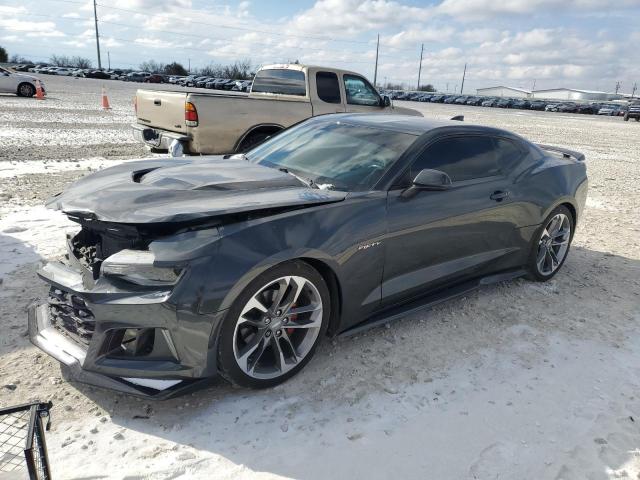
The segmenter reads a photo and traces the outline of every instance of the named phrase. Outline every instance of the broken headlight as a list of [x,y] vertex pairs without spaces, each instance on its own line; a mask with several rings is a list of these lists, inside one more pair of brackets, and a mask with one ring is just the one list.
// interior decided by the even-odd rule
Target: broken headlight
[[130,282],[136,284],[146,286],[168,286],[173,285],[177,282],[182,270],[172,267],[160,267],[154,266],[155,257],[153,253],[149,251],[130,250],[126,249],[112,255],[103,261],[101,268],[102,274],[112,277],[116,277]]

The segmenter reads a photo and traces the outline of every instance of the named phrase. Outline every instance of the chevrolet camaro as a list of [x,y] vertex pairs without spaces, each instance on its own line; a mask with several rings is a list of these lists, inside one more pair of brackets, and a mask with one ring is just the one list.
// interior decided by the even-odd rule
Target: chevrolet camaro
[[320,340],[327,335],[350,335],[465,293],[479,286],[525,276],[534,281],[545,281],[557,274],[567,257],[577,221],[581,218],[588,190],[584,155],[566,149],[535,144],[501,129],[398,115],[342,114],[315,117],[289,128],[245,154],[149,159],[120,164],[85,177],[48,201],[48,207],[61,211],[78,224],[78,231],[67,236],[67,260],[47,263],[37,273],[51,286],[48,301],[29,310],[29,334],[32,342],[67,366],[70,379],[140,395],[164,398],[194,388],[219,374],[234,384],[253,388],[275,386],[297,373],[310,361]]

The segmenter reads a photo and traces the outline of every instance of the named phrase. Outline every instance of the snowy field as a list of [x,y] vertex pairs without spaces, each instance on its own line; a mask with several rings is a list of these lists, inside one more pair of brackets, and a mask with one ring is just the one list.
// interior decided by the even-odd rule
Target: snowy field
[[[276,479],[552,479],[559,480],[640,479],[640,180],[640,125],[622,119],[434,104],[397,103],[420,109],[428,117],[445,118],[464,113],[465,121],[510,129],[537,142],[563,146],[586,153],[590,182],[589,200],[564,269],[549,283],[537,284],[522,280],[492,286],[354,338],[325,340],[310,365],[288,383],[267,391],[237,389],[220,382],[204,391],[163,402],[146,401],[69,382],[57,362],[35,349],[26,338],[26,307],[46,296],[46,288],[34,274],[38,261],[63,255],[64,233],[75,225],[41,206],[45,199],[85,173],[149,153],[132,139],[128,125],[134,121],[131,100],[137,85],[115,82],[47,77],[49,97],[45,102],[0,95],[0,407],[37,399],[54,401],[48,444],[54,479]],[[101,85],[106,84],[114,110],[105,113],[99,108]]]

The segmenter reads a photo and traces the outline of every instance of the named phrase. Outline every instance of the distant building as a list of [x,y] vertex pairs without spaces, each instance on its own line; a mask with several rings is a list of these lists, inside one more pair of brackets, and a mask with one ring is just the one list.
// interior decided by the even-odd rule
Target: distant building
[[605,101],[621,99],[624,95],[598,91],[564,88],[558,88],[554,89],[534,90],[531,97],[543,99],[563,100],[584,101],[590,101],[605,100]]
[[477,89],[477,95],[482,96],[500,97],[517,98],[526,98],[531,96],[531,91],[515,87],[499,86],[494,87],[490,87]]

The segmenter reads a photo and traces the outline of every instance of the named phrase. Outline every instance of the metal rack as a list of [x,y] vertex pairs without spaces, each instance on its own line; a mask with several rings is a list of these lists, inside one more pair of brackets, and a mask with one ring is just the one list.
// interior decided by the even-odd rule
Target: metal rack
[[50,469],[44,432],[50,429],[50,417],[49,412],[52,407],[52,402],[37,402],[6,408],[0,409],[0,478],[18,479],[25,478],[26,473],[31,480],[47,480],[51,479]]

